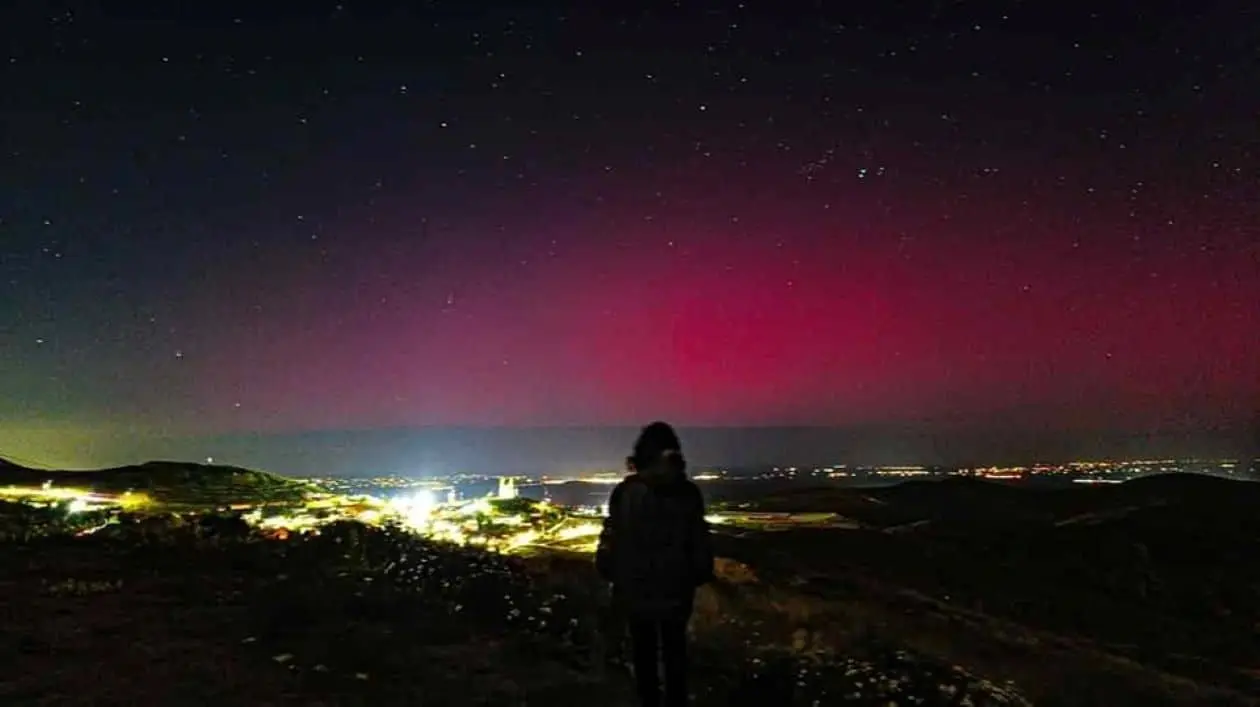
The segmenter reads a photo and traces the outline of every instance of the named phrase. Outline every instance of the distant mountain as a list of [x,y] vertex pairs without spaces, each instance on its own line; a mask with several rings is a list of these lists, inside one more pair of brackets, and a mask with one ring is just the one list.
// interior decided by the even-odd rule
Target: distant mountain
[[166,461],[153,461],[141,464],[99,470],[79,471],[34,469],[0,458],[0,486],[38,486],[49,482],[56,486],[88,489],[96,492],[119,494],[128,491],[143,493],[159,503],[180,505],[217,506],[244,503],[288,502],[298,500],[311,489],[306,483],[269,473],[235,467]]

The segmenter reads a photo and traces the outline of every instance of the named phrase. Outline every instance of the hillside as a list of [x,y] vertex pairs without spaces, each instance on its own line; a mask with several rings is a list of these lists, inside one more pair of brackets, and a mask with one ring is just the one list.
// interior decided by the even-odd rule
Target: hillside
[[168,505],[200,507],[214,507],[234,504],[285,503],[300,500],[311,488],[302,482],[269,473],[226,466],[207,465],[181,462],[156,461],[135,465],[97,470],[78,471],[33,469],[0,459],[0,486],[16,486],[35,487],[48,483],[61,487],[79,488],[107,494],[120,494],[130,491],[142,493],[155,502]]
[[[327,707],[424,704],[433,707],[474,705],[562,707],[594,704],[632,706],[623,645],[588,557],[551,556],[525,560],[420,539],[408,534],[347,523],[326,527],[322,533],[280,542],[250,535],[247,528],[209,534],[189,523],[159,527],[136,522],[77,539],[57,535],[4,546],[0,558],[0,587],[12,613],[3,631],[17,651],[10,663],[14,679],[0,683],[0,703],[94,705],[105,695],[121,704],[323,705]],[[743,615],[723,614],[721,595],[738,597],[746,590],[738,573],[723,571],[726,582],[704,593],[697,617],[694,655],[696,707],[915,704],[991,707],[1028,705],[1014,690],[988,682],[960,668],[869,636],[843,649],[798,639],[794,614],[750,592]]]
[[[1260,652],[1254,641],[1260,625],[1260,566],[1250,559],[1260,555],[1260,484],[1190,475],[1145,478],[1116,486],[1035,490],[973,480],[907,483],[897,487],[782,494],[769,501],[771,506],[843,512],[866,526],[854,531],[803,530],[772,537],[746,533],[727,539],[726,554],[756,568],[772,584],[798,585],[825,605],[865,606],[864,614],[884,614],[899,639],[994,675],[1016,680],[1037,702],[1080,705],[1140,702],[1147,705],[1252,704],[1241,696],[1260,694]],[[1066,680],[1078,691],[1069,699],[1056,698]]]
[[[1178,474],[1111,486],[1043,490],[965,479],[906,483],[896,487],[777,493],[766,497],[766,509],[839,512],[857,521],[847,527],[807,527],[767,532],[736,524],[717,525],[721,583],[700,593],[694,620],[700,704],[951,704],[963,692],[976,704],[1032,704],[1066,707],[1252,705],[1260,692],[1259,605],[1260,485]],[[124,674],[139,667],[111,662],[93,634],[142,645],[147,656],[195,651],[221,663],[151,666],[161,678],[153,685],[111,684],[127,700],[164,699],[171,703],[208,688],[233,705],[249,694],[269,704],[401,704],[439,686],[465,698],[452,704],[625,704],[624,655],[614,641],[588,555],[538,547],[527,557],[508,557],[423,539],[409,533],[339,521],[314,535],[263,536],[238,518],[129,516],[82,539],[65,536],[97,523],[91,515],[0,503],[1,582],[23,622],[10,630],[34,652],[19,660],[25,675],[17,696],[55,693],[75,680],[46,682],[60,649],[83,652],[83,675]],[[45,617],[74,617],[72,636],[48,635]],[[195,497],[202,492],[176,488],[173,496]],[[167,468],[165,484],[182,478]],[[495,506],[532,505],[520,499]]]
[[1211,515],[1223,508],[1235,511],[1260,505],[1260,483],[1193,474],[1164,474],[1135,479],[1122,484],[1048,489],[1027,487],[972,478],[952,477],[939,480],[913,480],[892,486],[872,488],[848,488],[822,487],[785,490],[771,489],[755,502],[759,510],[790,512],[834,512],[874,528],[889,528],[905,524],[970,525],[1025,523],[1031,526],[1050,525],[1090,514],[1114,514],[1142,507],[1170,506]]

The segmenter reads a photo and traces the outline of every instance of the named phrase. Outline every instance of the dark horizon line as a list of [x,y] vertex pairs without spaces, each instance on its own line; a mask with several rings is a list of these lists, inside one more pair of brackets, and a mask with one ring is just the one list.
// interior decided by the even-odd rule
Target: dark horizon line
[[[1260,445],[1247,424],[1139,430],[1118,428],[1083,430],[1040,425],[957,424],[933,428],[922,424],[872,422],[846,425],[678,425],[695,468],[816,467],[842,464],[869,467],[903,465],[955,468],[1069,463],[1073,461],[1131,461],[1149,459],[1251,460],[1259,457]],[[550,467],[564,476],[582,470],[616,468],[639,425],[588,424],[519,426],[433,425],[307,429],[168,434],[156,439],[137,436],[136,443],[102,458],[46,463],[0,448],[0,456],[31,468],[78,470],[126,467],[158,460],[197,465],[212,457],[219,464],[291,474],[360,476],[372,469],[393,476],[412,466],[445,466],[440,475],[460,469],[496,468],[534,474]],[[129,435],[118,435],[113,441],[124,442]]]
[[[819,467],[823,466],[877,469],[903,467],[921,467],[925,469],[955,470],[979,466],[1015,466],[1024,467],[1078,463],[1105,463],[1112,464],[1155,460],[1136,457],[1103,457],[1060,461],[1045,459],[1022,461],[955,463],[851,463],[839,462],[831,464],[812,463],[808,464],[758,462],[745,464],[695,464],[694,469],[749,469],[769,467]],[[94,473],[161,464],[237,470],[270,474],[291,478],[325,478],[325,475],[313,475],[293,474],[231,464],[164,458],[154,458],[125,464],[86,468],[49,468],[33,460],[19,460],[0,454],[0,467],[7,466],[27,471],[44,472]],[[1199,461],[1210,462],[1235,462],[1246,465],[1248,469],[1260,463],[1260,457],[1249,458],[1244,456],[1173,456],[1165,459],[1175,462]],[[379,478],[446,478],[450,476],[387,474]],[[330,475],[341,478],[378,478],[371,476],[345,475]],[[519,474],[485,474],[489,478],[505,475],[514,476]],[[571,477],[571,481],[582,481],[581,477]],[[559,479],[566,475],[554,475]]]

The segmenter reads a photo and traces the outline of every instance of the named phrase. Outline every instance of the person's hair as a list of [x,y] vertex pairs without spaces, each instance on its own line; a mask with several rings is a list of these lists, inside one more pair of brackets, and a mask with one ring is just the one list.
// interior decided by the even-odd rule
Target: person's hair
[[667,470],[678,473],[685,473],[686,463],[679,437],[670,425],[661,421],[656,421],[644,427],[634,445],[630,461],[638,471],[646,471],[664,463]]

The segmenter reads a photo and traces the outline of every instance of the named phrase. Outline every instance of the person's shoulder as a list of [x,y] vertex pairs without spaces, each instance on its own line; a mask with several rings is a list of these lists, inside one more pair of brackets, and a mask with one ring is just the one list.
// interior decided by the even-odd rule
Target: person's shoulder
[[610,499],[622,497],[631,488],[642,485],[643,481],[637,474],[629,474],[615,485],[610,495]]
[[698,485],[689,478],[683,475],[678,475],[659,485],[658,489],[663,496],[667,498],[688,503],[703,502],[703,497]]
[[630,486],[643,483],[643,481],[639,474],[635,473],[630,473],[623,477],[614,487],[614,492],[619,489],[623,489]]
[[690,502],[698,504],[702,507],[705,505],[705,499],[702,491],[699,485],[688,477],[685,482],[685,493]]

